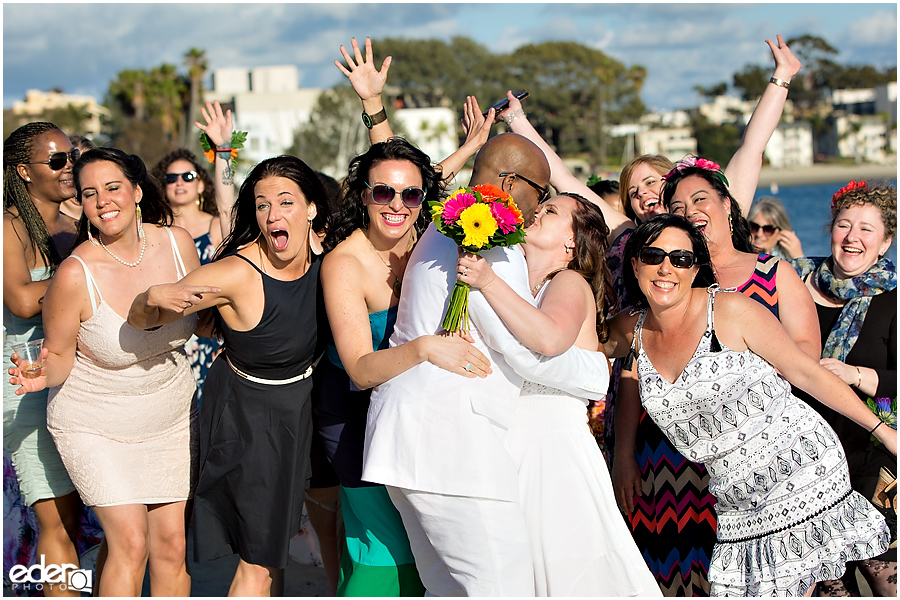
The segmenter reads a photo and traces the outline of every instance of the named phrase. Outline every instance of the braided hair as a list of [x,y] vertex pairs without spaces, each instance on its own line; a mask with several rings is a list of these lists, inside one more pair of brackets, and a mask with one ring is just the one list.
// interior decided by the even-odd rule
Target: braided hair
[[11,207],[15,207],[19,218],[24,224],[33,248],[37,249],[46,264],[53,272],[59,266],[63,258],[58,251],[44,221],[29,194],[26,183],[18,173],[17,166],[32,161],[33,139],[47,131],[60,130],[57,126],[48,122],[30,122],[12,132],[4,142],[3,159],[3,190],[4,210],[8,211]]

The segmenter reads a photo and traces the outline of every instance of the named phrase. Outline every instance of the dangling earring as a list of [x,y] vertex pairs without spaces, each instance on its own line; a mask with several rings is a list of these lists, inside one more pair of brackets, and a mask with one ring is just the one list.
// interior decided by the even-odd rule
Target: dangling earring
[[97,242],[92,235],[90,222],[88,220],[87,225],[87,236],[89,241],[93,246],[97,246],[98,244]]
[[730,213],[728,217],[729,223],[730,233],[734,234],[733,233],[734,229],[733,230],[733,225],[732,216]]
[[571,251],[571,248],[570,247],[566,247],[565,250],[568,255]]
[[138,231],[139,239],[143,239],[145,235],[142,224],[142,214],[141,209],[139,203],[136,206],[136,214]]

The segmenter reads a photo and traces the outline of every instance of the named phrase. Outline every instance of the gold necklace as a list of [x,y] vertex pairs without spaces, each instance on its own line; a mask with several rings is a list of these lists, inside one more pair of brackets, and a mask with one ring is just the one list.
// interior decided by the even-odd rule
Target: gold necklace
[[[373,252],[378,256],[381,261],[388,269],[395,280],[392,286],[392,290],[395,297],[400,298],[400,296],[402,285],[402,277],[399,277],[390,265],[376,249],[366,234],[365,236]],[[413,236],[410,234],[409,243],[405,254],[408,260],[408,255],[413,243]]]

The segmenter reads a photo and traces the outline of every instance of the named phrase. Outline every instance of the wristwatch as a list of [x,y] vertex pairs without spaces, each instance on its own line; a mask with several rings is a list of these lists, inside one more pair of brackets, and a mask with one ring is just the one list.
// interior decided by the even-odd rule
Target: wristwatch
[[363,111],[361,116],[363,123],[368,129],[372,129],[373,126],[381,123],[388,119],[387,118],[385,107],[380,110],[380,111],[372,115],[370,115]]

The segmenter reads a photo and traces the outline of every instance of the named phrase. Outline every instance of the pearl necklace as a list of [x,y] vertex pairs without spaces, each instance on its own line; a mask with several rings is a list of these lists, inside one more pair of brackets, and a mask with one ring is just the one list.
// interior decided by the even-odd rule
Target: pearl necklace
[[128,267],[134,267],[138,266],[142,259],[144,255],[146,247],[146,236],[141,236],[142,243],[141,250],[139,257],[136,262],[127,262],[123,260],[114,254],[106,247],[101,238],[99,234],[98,234],[97,238],[105,251],[113,258],[122,264]]

